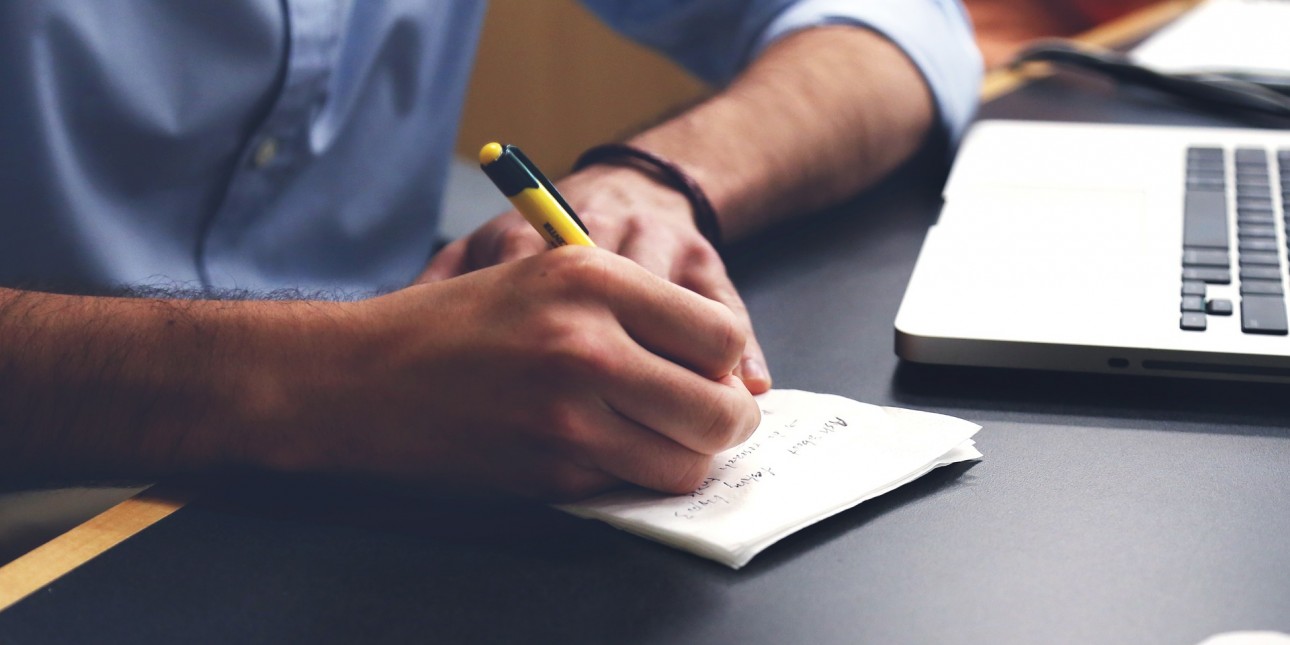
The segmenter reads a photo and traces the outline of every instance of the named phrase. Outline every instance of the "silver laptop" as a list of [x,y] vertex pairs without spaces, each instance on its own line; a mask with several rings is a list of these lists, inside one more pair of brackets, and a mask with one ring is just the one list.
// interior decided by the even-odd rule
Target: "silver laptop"
[[993,121],[977,124],[965,139],[944,192],[945,204],[922,249],[895,322],[897,354],[905,360],[924,363],[1163,375],[1290,382],[1286,203],[1290,201],[1290,132],[1256,130]]

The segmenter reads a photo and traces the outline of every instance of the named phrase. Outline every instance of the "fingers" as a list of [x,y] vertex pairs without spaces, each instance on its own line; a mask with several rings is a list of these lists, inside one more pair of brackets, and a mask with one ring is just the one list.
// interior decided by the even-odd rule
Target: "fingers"
[[754,395],[769,391],[772,382],[763,353],[753,331],[750,317],[746,307],[730,279],[718,254],[706,244],[692,245],[688,252],[683,251],[682,244],[676,237],[656,233],[647,228],[629,231],[622,239],[619,253],[635,261],[650,272],[670,280],[708,298],[726,305],[735,315],[744,333],[746,340],[743,356],[734,371]]
[[734,372],[753,395],[764,393],[770,389],[772,381],[763,352],[755,335],[747,308],[734,285],[729,278],[721,261],[714,251],[707,249],[695,253],[680,269],[682,273],[674,278],[678,284],[726,306],[733,314],[745,338],[745,342],[741,358]]
[[[544,334],[546,347],[562,358],[543,362],[565,367],[555,381],[583,392],[595,392],[595,400],[575,404],[576,412],[557,412],[550,418],[565,429],[574,455],[585,455],[577,462],[636,484],[673,493],[689,492],[703,480],[711,456],[746,440],[760,422],[760,410],[744,384],[730,374],[742,354],[743,338],[737,319],[726,307],[651,274],[629,260],[602,250],[567,248],[553,251],[514,267],[539,281],[525,289],[553,302],[573,297],[608,309],[602,323],[567,326],[557,334]],[[565,295],[541,289],[541,281],[554,280]],[[559,318],[568,323],[585,305],[577,305]]]
[[656,357],[644,356],[622,362],[632,371],[601,380],[609,385],[601,392],[602,401],[584,408],[577,425],[585,425],[580,432],[577,428],[565,435],[573,441],[574,475],[583,480],[589,475],[577,472],[577,466],[593,468],[623,481],[666,492],[679,494],[693,491],[709,473],[711,456],[745,441],[760,423],[760,409],[739,380],[729,376],[716,383]]
[[675,236],[663,234],[644,228],[625,232],[615,247],[605,246],[610,249],[616,248],[618,253],[634,261],[649,272],[668,280],[674,280],[674,267],[681,252],[681,243]]
[[604,252],[586,253],[587,249],[572,250],[563,248],[548,254],[554,261],[572,264],[572,281],[575,288],[606,304],[627,333],[641,345],[710,379],[717,379],[731,373],[739,364],[746,338],[743,327],[727,307],[647,272],[630,260]]
[[711,462],[711,455],[691,450],[605,407],[603,416],[597,419],[598,431],[591,435],[588,458],[594,467],[618,479],[651,489],[677,494],[691,493],[707,475]]
[[419,284],[439,281],[465,273],[467,269],[465,265],[466,255],[466,243],[464,239],[455,241],[445,246],[436,253],[422,274],[415,279],[413,284]]
[[534,255],[546,249],[546,243],[519,214],[513,211],[498,216],[464,238],[448,244],[436,254],[414,284],[438,281],[464,274],[475,270]]
[[466,263],[470,270],[491,266],[535,255],[547,249],[546,241],[516,212],[511,211],[498,217],[469,237],[466,253]]
[[[684,494],[694,491],[709,473],[713,455],[690,449],[602,405],[589,419],[584,432],[570,432],[568,438],[574,442],[567,445],[566,450],[550,452],[551,459],[544,465],[538,465],[530,481],[511,482],[517,492],[555,501],[576,500],[608,490],[625,482],[671,494]],[[731,387],[743,387],[736,382]]]
[[746,440],[760,423],[760,409],[750,393],[739,380],[728,375],[720,380],[710,380],[668,361],[650,356],[642,349],[638,357],[630,350],[623,350],[623,360],[616,364],[617,369],[605,379],[601,395],[610,407],[624,417],[694,452],[710,455],[723,451]]

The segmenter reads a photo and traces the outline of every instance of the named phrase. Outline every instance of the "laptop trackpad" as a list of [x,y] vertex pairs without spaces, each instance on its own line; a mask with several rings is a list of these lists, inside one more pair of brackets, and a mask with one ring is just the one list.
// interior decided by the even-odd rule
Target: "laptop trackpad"
[[1149,209],[1144,191],[1117,189],[1074,190],[1062,187],[1042,188],[997,189],[971,196],[972,210],[956,209],[955,201],[967,196],[959,194],[945,208],[941,222],[929,234],[910,292],[918,302],[913,308],[928,314],[957,317],[963,333],[988,337],[1013,334],[1020,330],[1038,330],[1043,337],[1056,327],[1126,325],[1126,318],[1109,312],[1132,313],[1143,310],[1143,298],[1157,291],[1176,310],[1180,220],[1178,212],[1171,216],[1160,208]]

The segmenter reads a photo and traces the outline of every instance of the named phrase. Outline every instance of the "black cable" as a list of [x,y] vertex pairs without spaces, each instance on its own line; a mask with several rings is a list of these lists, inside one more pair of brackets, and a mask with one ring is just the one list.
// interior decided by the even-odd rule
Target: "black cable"
[[1290,84],[1284,81],[1277,83],[1254,76],[1231,74],[1165,74],[1137,65],[1124,55],[1112,51],[1083,48],[1067,41],[1043,41],[1019,53],[1009,65],[1013,70],[1027,63],[1040,62],[1095,72],[1119,82],[1148,88],[1212,107],[1242,110],[1255,113],[1290,118],[1290,94]]

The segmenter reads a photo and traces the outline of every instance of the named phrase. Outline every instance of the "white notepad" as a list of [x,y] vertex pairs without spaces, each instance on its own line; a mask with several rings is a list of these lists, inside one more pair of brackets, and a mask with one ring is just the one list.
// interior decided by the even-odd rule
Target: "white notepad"
[[936,467],[981,458],[971,438],[981,427],[973,423],[939,414],[865,404],[840,396],[793,390],[773,390],[757,397],[763,413],[761,425],[748,441],[719,455],[701,489],[687,495],[671,496],[640,489],[617,491],[558,508],[582,517],[601,520],[630,532],[739,569],[769,545],[803,528],[912,481]]

